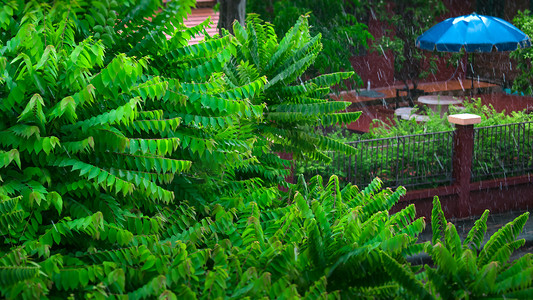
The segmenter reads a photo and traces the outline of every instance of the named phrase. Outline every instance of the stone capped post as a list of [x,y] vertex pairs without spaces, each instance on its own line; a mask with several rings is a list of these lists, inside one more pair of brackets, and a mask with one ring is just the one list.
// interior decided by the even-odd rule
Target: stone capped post
[[464,217],[469,216],[469,211],[471,210],[470,195],[470,189],[472,162],[474,143],[474,124],[477,124],[481,122],[481,117],[473,114],[457,114],[448,116],[448,121],[456,126],[453,142],[453,146],[454,152],[452,165],[453,169],[452,175],[454,180],[454,185],[458,190],[459,199],[458,208],[459,216]]

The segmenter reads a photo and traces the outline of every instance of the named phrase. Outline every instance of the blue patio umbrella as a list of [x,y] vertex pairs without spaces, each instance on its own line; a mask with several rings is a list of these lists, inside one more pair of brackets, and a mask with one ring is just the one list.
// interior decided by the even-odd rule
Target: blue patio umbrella
[[[531,46],[531,40],[527,35],[508,22],[496,17],[480,15],[473,13],[473,14],[447,19],[435,25],[421,35],[416,40],[416,46],[422,49],[434,51],[447,52],[459,52],[463,47],[467,53],[479,52],[504,51],[510,51]],[[472,91],[473,89],[473,75],[472,77]]]

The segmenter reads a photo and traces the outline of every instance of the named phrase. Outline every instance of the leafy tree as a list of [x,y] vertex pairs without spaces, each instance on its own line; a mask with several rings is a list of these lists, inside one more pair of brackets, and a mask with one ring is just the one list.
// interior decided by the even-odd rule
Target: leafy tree
[[[249,0],[247,8],[248,12],[259,14],[265,20],[273,24],[275,29],[278,34],[288,31],[300,16],[309,14],[309,22],[312,35],[322,34],[323,50],[319,55],[313,67],[308,73],[312,74],[353,70],[349,58],[367,48],[367,40],[373,38],[367,30],[367,26],[362,23],[362,17],[357,18],[365,13],[362,4],[359,0],[335,0],[331,1],[315,0],[281,1],[283,0],[265,1]],[[354,77],[355,83],[360,83],[359,77]]]
[[[257,15],[249,14],[246,29],[238,23],[234,23],[235,43],[238,50],[235,57],[224,68],[230,86],[247,85],[264,77],[267,82],[263,87],[263,92],[249,98],[253,105],[265,104],[267,108],[264,114],[264,121],[256,127],[255,132],[261,139],[257,143],[274,152],[289,152],[297,159],[311,159],[326,162],[330,161],[324,151],[330,150],[351,153],[354,149],[341,143],[306,129],[310,126],[324,126],[349,124],[359,118],[360,112],[350,112],[336,113],[344,110],[349,106],[350,102],[328,101],[330,86],[354,76],[353,72],[336,73],[324,75],[305,81],[301,78],[306,69],[318,58],[321,47],[320,36],[311,36],[306,17],[301,17],[280,41],[271,24],[262,22]],[[282,164],[276,156],[257,147],[254,153],[259,163],[246,166],[241,172],[271,174],[274,167]]]
[[[533,80],[532,82],[533,75],[531,65],[531,60],[533,57],[533,52],[532,48],[520,48],[510,53],[510,57],[516,60],[515,68],[521,72],[514,80],[512,86],[512,90],[516,92],[528,94],[533,94]],[[529,36],[532,36],[533,32],[533,18],[529,9],[524,11],[519,11],[513,20],[513,23],[522,31]]]
[[[122,293],[140,288],[139,293],[150,292],[142,289],[157,274],[149,263],[143,271],[130,270],[153,256],[146,254],[159,246],[159,230],[176,225],[167,221],[185,199],[198,206],[208,200],[230,203],[248,202],[250,197],[264,198],[271,203],[277,203],[273,188],[263,188],[254,177],[243,183],[231,176],[232,170],[256,162],[254,154],[261,150],[268,152],[269,148],[263,144],[256,148],[254,131],[263,118],[264,103],[253,104],[248,99],[261,92],[266,82],[263,76],[242,85],[229,84],[221,71],[237,52],[229,37],[187,46],[188,39],[203,27],[186,29],[181,19],[190,9],[193,1],[174,1],[162,8],[160,1],[132,2],[127,1],[54,3],[11,1],[3,8],[0,64],[2,105],[0,126],[2,165],[0,192],[1,196],[1,233],[4,238],[1,269],[2,293],[7,297],[51,295],[86,286],[90,282],[106,287],[107,291],[97,288],[95,293]],[[107,257],[108,250],[136,259],[128,267],[114,255]],[[185,203],[180,218],[194,212]],[[224,195],[228,188],[241,192],[234,197]],[[144,15],[152,15],[159,9],[163,10],[149,21]],[[81,276],[69,276],[77,270]]]
[[[252,157],[253,135],[238,123],[242,115],[262,119],[262,107],[245,102],[243,91],[264,83],[260,80],[250,87],[234,87],[229,91],[212,72],[221,68],[235,50],[227,38],[187,47],[187,39],[201,28],[185,29],[182,25],[175,29],[172,24],[176,19],[154,18],[150,21],[143,18],[161,8],[161,2],[59,2],[52,4],[34,2],[12,1],[2,8],[1,64],[0,151],[1,158],[0,221],[2,237],[0,275],[3,295],[7,298],[53,296],[94,282],[94,294],[121,293],[141,287],[157,276],[149,262],[141,273],[133,270],[150,258],[159,230],[166,225],[162,213],[175,211],[178,203],[186,199],[201,200],[199,189],[206,178],[228,166],[240,166]],[[192,1],[177,1],[164,9],[161,14],[190,9]],[[120,262],[125,256],[132,260],[129,268]],[[164,33],[167,29],[176,34],[168,41]],[[210,167],[205,172],[200,162]],[[145,278],[141,275],[147,270],[150,275]],[[93,39],[100,32],[101,41]]]
[[372,1],[375,6],[377,15],[380,20],[391,26],[386,35],[377,40],[374,46],[374,51],[382,51],[391,50],[394,54],[394,64],[395,78],[403,82],[408,92],[409,97],[411,97],[411,90],[408,83],[413,83],[413,90],[416,90],[420,79],[426,77],[437,70],[435,55],[429,55],[415,46],[415,42],[416,38],[435,24],[435,18],[441,15],[445,12],[445,7],[441,0],[406,0],[384,1]]

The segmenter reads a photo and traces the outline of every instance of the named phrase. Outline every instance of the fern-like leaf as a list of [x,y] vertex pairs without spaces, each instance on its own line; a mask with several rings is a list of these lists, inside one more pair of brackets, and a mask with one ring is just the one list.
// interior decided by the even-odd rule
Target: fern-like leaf
[[380,252],[381,260],[385,267],[385,269],[389,275],[393,278],[407,290],[412,295],[419,299],[432,299],[434,298],[429,291],[425,288],[423,284],[416,279],[414,273],[404,266],[400,264],[395,260],[391,256],[385,252]]
[[472,227],[463,243],[464,247],[470,247],[468,248],[479,250],[481,246],[481,242],[482,242],[487,229],[487,225],[486,224],[489,212],[488,210],[485,210],[481,217],[475,222],[473,227]]
[[440,201],[436,195],[433,200],[433,206],[431,219],[432,233],[432,243],[436,245],[439,241],[441,242],[445,242],[445,227],[447,223],[443,212],[441,206]]
[[529,212],[526,212],[521,215],[501,228],[494,234],[493,234],[489,240],[485,245],[479,255],[478,266],[483,266],[490,262],[495,258],[495,254],[503,247],[510,244],[515,241],[519,234],[522,230],[529,216]]

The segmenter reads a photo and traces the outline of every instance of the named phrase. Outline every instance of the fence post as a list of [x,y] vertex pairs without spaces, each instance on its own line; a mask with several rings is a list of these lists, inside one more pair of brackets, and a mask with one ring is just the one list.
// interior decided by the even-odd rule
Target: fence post
[[452,160],[453,170],[452,174],[454,181],[454,186],[458,188],[459,201],[457,206],[458,210],[454,215],[461,217],[465,217],[469,215],[470,207],[470,191],[471,173],[474,142],[474,124],[477,124],[481,122],[481,117],[473,114],[457,114],[448,116],[448,121],[456,126],[453,143],[454,154]]

